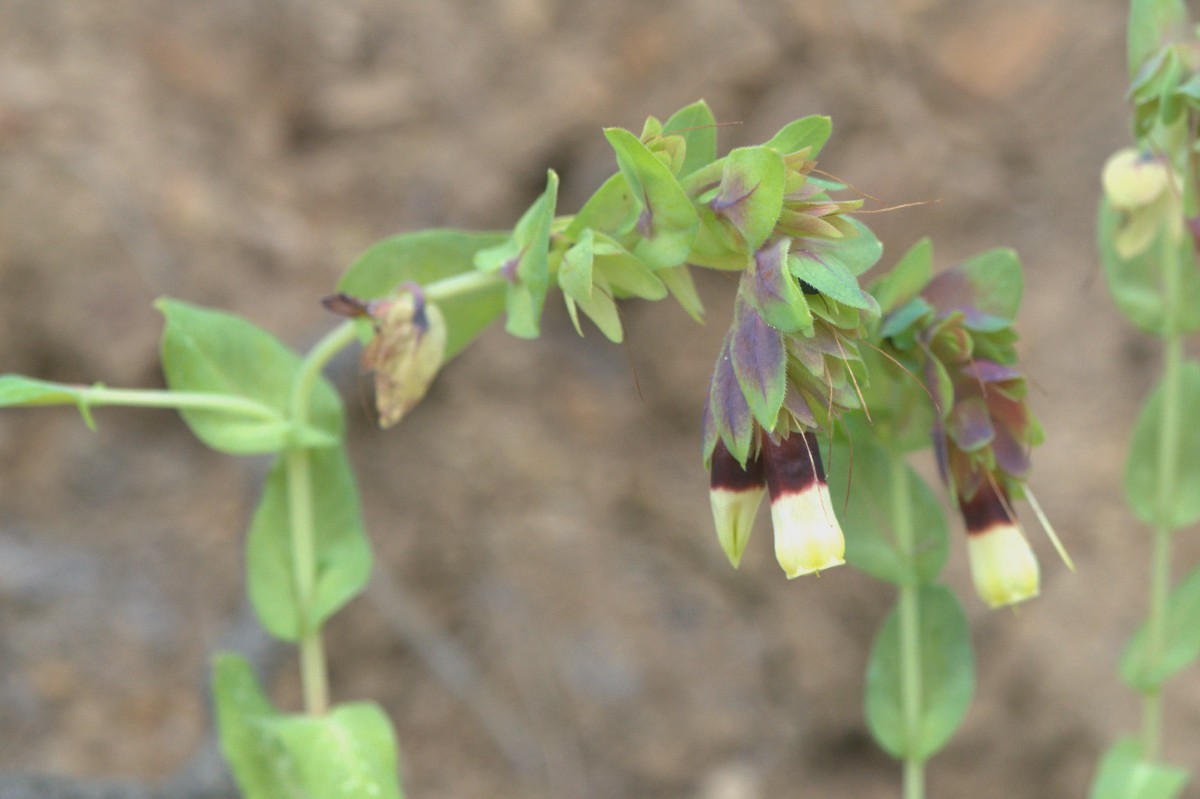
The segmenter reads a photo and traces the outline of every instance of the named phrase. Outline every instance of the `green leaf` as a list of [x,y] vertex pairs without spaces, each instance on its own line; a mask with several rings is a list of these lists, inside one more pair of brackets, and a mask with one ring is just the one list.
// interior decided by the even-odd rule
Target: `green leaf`
[[604,288],[596,287],[589,295],[579,298],[564,295],[566,307],[576,330],[582,337],[583,333],[578,319],[577,306],[589,317],[609,340],[615,343],[623,342],[623,330],[619,312],[614,301]]
[[[402,283],[410,282],[425,285],[458,275],[475,271],[474,258],[478,251],[501,244],[507,239],[504,233],[470,233],[449,229],[436,229],[394,236],[376,243],[354,261],[339,280],[336,290],[361,299],[373,299],[390,295]],[[447,324],[447,338],[444,360],[449,361],[502,312],[504,305],[504,286],[499,283],[474,292],[437,300]]]
[[[1163,256],[1166,232],[1161,230],[1153,245],[1131,258],[1123,258],[1117,251],[1115,242],[1120,216],[1104,198],[1100,203],[1098,224],[1100,249],[1106,278],[1115,303],[1120,311],[1142,330],[1157,335],[1165,335],[1168,316],[1163,285]],[[1200,272],[1195,267],[1191,238],[1185,235],[1179,242],[1176,257],[1180,259],[1179,269],[1178,325],[1180,333],[1200,330]]]
[[1165,635],[1162,652],[1155,663],[1148,649],[1148,623],[1143,621],[1121,658],[1120,671],[1122,679],[1137,691],[1155,690],[1172,675],[1192,664],[1200,654],[1200,568],[1196,568],[1171,591],[1167,606]]
[[616,155],[618,166],[641,210],[637,225],[641,237],[632,252],[653,270],[679,265],[686,259],[699,224],[695,209],[669,168],[657,158],[629,131],[618,128],[605,129],[605,134]]
[[[297,641],[309,629],[314,629],[365,588],[371,570],[371,551],[362,527],[356,486],[346,454],[341,447],[294,452],[278,458],[269,474],[247,538],[247,587],[250,600],[263,626],[275,637],[290,641]],[[298,596],[294,575],[288,462],[297,458],[308,459],[308,491],[311,497],[316,576],[311,599]]]
[[850,307],[866,310],[878,310],[874,298],[861,289],[856,278],[835,253],[828,250],[818,252],[811,250],[801,250],[789,256],[788,263],[792,274],[829,298]]
[[716,194],[708,203],[711,210],[734,227],[741,234],[748,252],[756,251],[770,235],[779,217],[783,202],[785,169],[782,157],[774,150],[764,147],[746,147],[733,150],[725,159],[721,183]]
[[811,328],[813,321],[807,302],[795,279],[786,267],[790,239],[782,238],[774,244],[756,251],[746,296],[771,327],[786,333]]
[[870,731],[882,748],[898,760],[908,757],[929,758],[946,744],[965,716],[974,690],[974,666],[966,618],[955,595],[943,585],[924,585],[919,588],[919,663],[922,689],[917,730],[911,740],[905,728],[903,707],[899,608],[894,608],[887,617],[872,647],[866,674],[866,717]]
[[559,286],[566,296],[577,300],[588,296],[592,293],[594,256],[594,235],[591,228],[583,230],[577,242],[564,253],[557,275]]
[[214,659],[213,689],[220,743],[244,799],[356,799],[360,797],[398,799],[402,796],[397,778],[396,741],[389,721],[377,707],[363,702],[337,706],[324,715],[284,715],[274,708],[266,697],[248,663],[242,657],[225,652]]
[[558,185],[558,176],[551,169],[547,177],[547,186],[543,193],[526,211],[516,225],[510,238],[502,244],[476,253],[474,260],[476,267],[483,271],[499,271],[506,280],[505,292],[506,330],[512,335],[526,339],[536,338],[540,333],[540,320],[549,283],[549,246],[551,226],[554,220]]
[[678,173],[679,178],[685,177],[716,159],[717,139],[716,122],[711,110],[702,99],[674,113],[663,126],[663,135],[675,133],[682,136],[686,143],[686,150],[683,164]]
[[889,272],[878,279],[871,285],[870,290],[880,305],[881,312],[885,315],[916,298],[932,278],[932,242],[926,236],[913,245],[897,262]]
[[619,238],[635,228],[638,217],[638,205],[628,183],[622,174],[618,172],[606,180],[571,220],[563,234],[566,239],[577,242],[584,230],[590,228]]
[[594,244],[596,283],[611,289],[616,298],[626,298],[635,297],[654,301],[667,297],[668,291],[662,280],[648,266],[618,243],[604,234],[598,233]]
[[95,425],[86,396],[87,388],[83,386],[75,386],[39,380],[16,374],[0,374],[0,407],[30,407],[64,405],[75,405],[89,429],[95,429]]
[[334,446],[343,438],[344,424],[340,399],[331,384],[321,376],[315,383],[310,399],[308,425],[296,430],[289,417],[292,391],[302,360],[269,333],[236,316],[164,298],[155,303],[166,320],[162,342],[162,362],[168,386],[174,391],[219,394],[255,401],[276,412],[277,417],[259,419],[212,410],[185,409],[179,412],[194,434],[213,449],[234,454],[268,453],[298,446]]
[[1187,34],[1188,14],[1185,4],[1179,0],[1132,0],[1128,25],[1127,57],[1130,79],[1135,79],[1145,63],[1166,43],[1184,38]]
[[[838,443],[828,465],[831,496],[849,498],[842,524],[846,534],[846,560],[853,566],[875,577],[898,585],[933,582],[945,564],[949,547],[949,534],[941,504],[924,480],[899,457],[890,452],[866,425],[854,424],[848,443]],[[909,562],[898,548],[895,533],[897,514],[906,508],[914,535],[914,557]],[[894,469],[903,469],[904,493],[898,497]]]
[[1189,778],[1187,771],[1159,763],[1149,762],[1141,759],[1141,750],[1138,741],[1127,737],[1115,743],[1103,757],[1089,793],[1089,799],[1174,799],[1180,795]]
[[767,142],[762,146],[775,150],[784,156],[808,147],[813,148],[808,158],[815,158],[831,134],[831,119],[826,116],[811,115],[788,123]]
[[[885,316],[879,330],[879,337],[886,338],[896,336],[907,330],[911,325],[934,313],[933,307],[925,300],[918,296],[906,304],[901,306]],[[910,331],[907,341],[912,342],[912,332]],[[897,342],[901,347],[912,346],[911,344],[903,345]]]
[[213,690],[216,720],[221,748],[244,799],[291,799],[303,795],[288,754],[274,732],[274,723],[281,715],[266,698],[249,664],[240,656],[222,652],[214,658]]
[[293,715],[280,718],[274,725],[276,734],[287,752],[289,764],[303,793],[296,795],[322,799],[400,799],[402,795],[397,777],[396,741],[390,721],[376,705],[367,702],[339,705],[323,716]]
[[868,226],[853,217],[844,216],[840,217],[857,231],[857,235],[848,235],[844,238],[831,242],[831,246],[835,247],[838,258],[857,277],[870,269],[880,260],[883,250],[882,243]]
[[691,275],[688,265],[684,264],[674,267],[670,267],[657,270],[655,274],[659,278],[686,313],[699,323],[703,323],[704,308]]
[[998,248],[976,255],[954,268],[941,273],[929,283],[922,295],[944,315],[954,312],[963,312],[965,325],[970,330],[988,332],[1009,327],[1014,321],[1019,308],[1023,292],[1023,279],[1019,258],[1012,249]]
[[[1174,448],[1175,473],[1169,478],[1162,473],[1160,463],[1160,444],[1165,395],[1162,381],[1153,391],[1138,416],[1129,450],[1125,474],[1125,488],[1128,500],[1136,515],[1145,523],[1176,528],[1186,526],[1200,519],[1200,426],[1192,423],[1192,414],[1200,405],[1200,363],[1189,361],[1182,365],[1180,377],[1180,395],[1177,400],[1180,413],[1170,445]],[[1161,497],[1165,480],[1170,488],[1169,495]]]

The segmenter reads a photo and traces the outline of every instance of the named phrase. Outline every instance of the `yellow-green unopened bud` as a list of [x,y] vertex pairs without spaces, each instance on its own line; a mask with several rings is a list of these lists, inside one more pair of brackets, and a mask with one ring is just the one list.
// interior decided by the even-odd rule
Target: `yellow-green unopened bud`
[[1107,161],[1103,170],[1102,179],[1105,193],[1114,208],[1122,210],[1133,210],[1150,204],[1167,189],[1169,181],[1169,168],[1162,159],[1145,156],[1135,148],[1125,148],[1113,154]]

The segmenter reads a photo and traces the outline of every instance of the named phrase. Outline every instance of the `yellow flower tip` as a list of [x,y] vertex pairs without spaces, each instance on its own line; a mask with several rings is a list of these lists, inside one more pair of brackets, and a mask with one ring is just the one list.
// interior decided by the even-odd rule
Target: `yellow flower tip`
[[1040,575],[1038,563],[1029,544],[1016,524],[999,522],[979,532],[971,533],[968,538],[968,553],[971,572],[977,593],[991,609],[1012,605],[1035,597],[1039,594]]
[[710,492],[710,500],[719,542],[734,569],[738,567],[751,534],[754,521],[758,508],[765,493],[765,487],[755,487],[738,490],[732,490],[714,487]]
[[788,578],[792,579],[843,564],[845,545],[843,534],[832,507],[828,487],[824,482],[812,482],[803,490],[783,493],[773,499],[771,509],[774,535],[776,558]]
[[1161,159],[1145,155],[1135,148],[1125,148],[1113,154],[1105,164],[1102,175],[1102,181],[1105,193],[1114,208],[1130,210],[1148,205],[1161,195],[1168,185],[1170,173],[1167,164]]

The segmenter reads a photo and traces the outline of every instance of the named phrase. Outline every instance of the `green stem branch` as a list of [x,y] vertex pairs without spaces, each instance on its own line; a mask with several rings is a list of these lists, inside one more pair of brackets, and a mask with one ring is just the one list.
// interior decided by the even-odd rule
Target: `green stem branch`
[[[1146,668],[1156,669],[1165,651],[1173,528],[1168,521],[1177,486],[1178,446],[1181,419],[1183,344],[1179,330],[1180,272],[1177,243],[1168,231],[1162,238],[1161,252],[1164,296],[1166,308],[1163,366],[1163,406],[1159,431],[1157,472],[1159,476],[1157,503],[1158,522],[1155,526],[1150,566],[1147,626]],[[1143,690],[1141,746],[1143,759],[1156,761],[1162,758],[1162,705],[1161,686],[1155,685]]]
[[[328,676],[320,625],[314,620],[312,610],[317,576],[316,553],[316,537],[309,449],[297,447],[288,450],[285,456],[291,538],[293,581],[301,625],[299,647],[302,688],[305,710],[311,714],[323,714],[329,706]],[[293,385],[289,409],[291,420],[297,429],[302,429],[308,421],[309,399],[315,384],[326,364],[339,352],[356,339],[353,322],[345,322],[330,332],[315,345],[304,360]]]
[[[88,407],[117,406],[157,408],[183,410],[201,410],[227,413],[263,420],[276,420],[280,417],[277,411],[262,403],[234,395],[198,392],[183,392],[155,389],[119,389],[97,385],[88,387],[66,387]],[[65,400],[58,404],[69,404]]]
[[919,738],[923,687],[920,663],[920,585],[916,576],[915,557],[915,535],[913,526],[907,468],[903,458],[894,455],[892,466],[892,506],[896,545],[902,560],[908,565],[910,577],[899,588],[900,662],[901,672],[902,706],[906,741],[910,750],[905,756],[903,775],[903,799],[922,799],[924,795],[924,759],[911,752]]

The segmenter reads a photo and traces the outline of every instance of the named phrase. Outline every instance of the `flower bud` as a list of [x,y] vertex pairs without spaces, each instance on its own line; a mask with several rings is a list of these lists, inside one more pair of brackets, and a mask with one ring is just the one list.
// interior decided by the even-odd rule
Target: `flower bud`
[[977,593],[989,607],[996,608],[1017,603],[1037,596],[1039,592],[1039,567],[1032,549],[1010,514],[1007,502],[989,481],[985,479],[972,499],[960,502],[968,534],[968,554],[972,577]]
[[811,432],[794,432],[777,443],[764,436],[762,456],[767,487],[770,495],[776,557],[789,579],[844,564],[844,538],[833,508],[820,457],[816,435]]
[[415,287],[406,293],[370,304],[370,314],[376,321],[376,334],[363,352],[363,363],[366,368],[375,372],[376,403],[381,427],[387,428],[395,424],[423,398],[440,368],[445,350],[446,328],[444,319],[436,306],[425,302],[421,291]]
[[1134,148],[1124,148],[1111,155],[1103,168],[1102,179],[1105,193],[1114,209],[1130,210],[1148,205],[1160,196],[1168,186],[1169,174],[1167,165],[1163,159],[1145,155]]
[[766,491],[761,458],[756,454],[751,455],[744,468],[729,451],[723,442],[718,441],[712,455],[710,499],[719,541],[731,564],[736,568],[739,564],[751,533],[757,510]]

